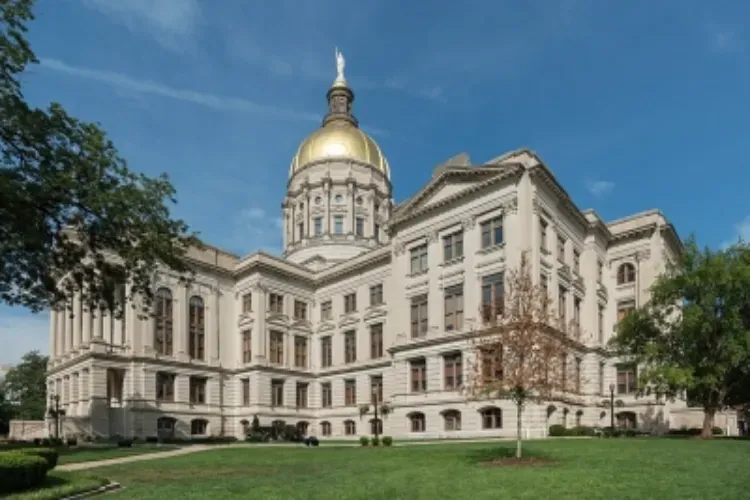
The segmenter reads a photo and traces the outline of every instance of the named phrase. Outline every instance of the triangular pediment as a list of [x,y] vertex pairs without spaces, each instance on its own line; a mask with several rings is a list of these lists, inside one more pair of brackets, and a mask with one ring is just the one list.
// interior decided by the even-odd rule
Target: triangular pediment
[[429,183],[412,198],[399,206],[393,222],[397,223],[417,214],[434,209],[465,197],[491,183],[502,179],[514,174],[523,168],[513,164],[507,165],[488,165],[473,167],[450,167],[442,169]]

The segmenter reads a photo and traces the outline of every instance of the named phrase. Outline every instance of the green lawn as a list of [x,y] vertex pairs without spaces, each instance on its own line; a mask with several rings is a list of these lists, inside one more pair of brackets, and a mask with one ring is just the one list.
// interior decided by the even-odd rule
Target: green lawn
[[48,473],[44,486],[36,490],[27,491],[4,497],[7,500],[55,500],[88,491],[94,488],[102,486],[108,482],[106,479],[86,474],[58,471],[53,470]]
[[137,445],[130,448],[113,446],[92,447],[64,448],[59,449],[60,456],[58,462],[60,465],[73,463],[95,461],[156,452],[168,451],[178,448],[175,446],[165,445],[161,446],[151,445]]
[[750,485],[750,442],[727,440],[706,441],[686,439],[593,439],[589,440],[551,440],[526,443],[529,454],[557,459],[559,464],[535,468],[499,468],[480,465],[480,461],[500,454],[513,443],[453,444],[390,448],[319,448],[287,447],[229,448],[166,459],[99,468],[92,472],[121,483],[126,488],[114,494],[114,498],[167,500],[253,498],[288,500],[297,499],[466,499],[615,499],[710,499],[714,500],[747,498]]

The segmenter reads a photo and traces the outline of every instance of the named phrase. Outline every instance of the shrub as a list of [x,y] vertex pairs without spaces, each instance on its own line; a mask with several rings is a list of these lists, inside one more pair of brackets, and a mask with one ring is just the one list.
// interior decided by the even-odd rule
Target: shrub
[[54,468],[57,464],[59,455],[57,450],[50,448],[29,448],[25,449],[17,450],[17,451],[26,455],[34,456],[38,456],[42,458],[46,461],[48,471]]
[[380,444],[380,440],[378,437],[375,437],[371,438],[370,442],[372,446],[379,446]]
[[42,440],[39,438],[35,438],[34,437],[33,442],[35,446],[40,446]]
[[146,437],[146,443],[152,444],[156,444],[159,442],[159,438],[156,436],[150,436]]
[[713,427],[712,430],[712,435],[716,435],[720,436],[724,434],[724,432],[722,428],[718,427]]
[[123,447],[128,448],[132,447],[133,441],[132,439],[119,439],[117,443],[118,447]]
[[566,428],[562,425],[558,424],[554,424],[549,427],[549,436],[552,437],[557,437],[564,436],[568,435],[568,432]]
[[318,439],[314,436],[310,436],[310,437],[305,438],[304,442],[306,446],[311,447],[309,446],[316,447],[320,444],[319,443]]
[[382,442],[384,446],[391,446],[393,441],[391,436],[385,436],[382,438]]
[[568,435],[577,436],[588,436],[590,437],[596,435],[595,431],[593,427],[583,426],[579,426],[570,430]]
[[78,442],[77,438],[75,437],[68,437],[66,440],[66,445],[70,447],[74,447],[77,446]]
[[264,442],[265,440],[263,435],[258,433],[251,433],[246,436],[245,441],[248,442],[253,443],[257,443]]
[[625,437],[635,437],[637,434],[636,430],[632,429],[626,429],[624,432]]
[[48,468],[48,462],[40,456],[14,451],[0,453],[0,494],[4,494],[27,489],[39,486],[44,482]]
[[360,442],[361,446],[368,446],[369,442],[369,438],[364,436],[362,437],[360,437]]
[[63,440],[60,438],[50,438],[49,441],[49,446],[56,447],[62,446],[63,444]]

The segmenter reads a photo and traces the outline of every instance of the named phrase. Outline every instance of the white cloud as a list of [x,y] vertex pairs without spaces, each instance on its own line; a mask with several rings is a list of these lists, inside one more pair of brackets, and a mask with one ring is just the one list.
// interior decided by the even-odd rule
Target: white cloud
[[734,226],[734,234],[732,239],[726,241],[720,246],[724,249],[736,243],[740,240],[746,243],[750,243],[750,216],[748,216]]
[[145,31],[165,47],[172,50],[182,50],[192,37],[201,17],[201,10],[198,0],[83,0],[83,4],[108,16],[123,24],[133,31]]
[[0,365],[8,364],[12,365],[18,363],[23,355],[32,350],[37,350],[46,355],[49,349],[49,326],[48,317],[45,313],[36,314],[16,312],[12,312],[7,308],[2,308],[0,312],[0,343],[3,347],[0,351]]
[[222,111],[232,111],[266,115],[295,120],[308,121],[318,121],[322,118],[317,114],[301,112],[257,103],[243,98],[230,97],[184,89],[173,88],[160,83],[149,80],[139,80],[120,73],[77,66],[73,66],[55,59],[40,58],[41,67],[47,69],[79,78],[102,83],[117,89],[163,97],[191,103]]
[[586,186],[588,190],[593,196],[597,197],[601,197],[606,195],[612,192],[615,186],[614,182],[608,181],[604,181],[600,180],[598,181],[587,181]]
[[276,215],[270,215],[266,209],[259,207],[251,207],[242,210],[235,219],[235,229],[233,235],[233,248],[238,248],[245,252],[249,251],[264,250],[273,254],[281,253],[283,222],[282,218]]

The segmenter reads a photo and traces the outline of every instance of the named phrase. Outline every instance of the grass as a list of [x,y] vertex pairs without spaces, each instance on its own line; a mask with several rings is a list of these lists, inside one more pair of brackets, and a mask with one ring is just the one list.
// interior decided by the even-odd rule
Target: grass
[[95,477],[90,475],[77,473],[71,473],[60,471],[50,471],[47,476],[45,483],[41,488],[11,495],[4,497],[7,500],[53,500],[67,497],[81,493],[107,484],[109,481],[101,477]]
[[557,499],[640,499],[645,498],[718,500],[744,498],[748,491],[747,466],[750,457],[750,442],[726,440],[646,439],[551,440],[527,442],[525,448],[528,455],[557,459],[559,464],[533,468],[502,468],[485,466],[478,462],[507,454],[514,443],[452,444],[390,448],[344,448],[264,447],[233,447],[160,460],[126,464],[96,469],[96,474],[121,483],[126,488],[114,494],[114,498],[168,500],[258,498],[266,500],[327,499],[430,499],[450,497],[457,499],[535,499],[550,497]]
[[104,460],[142,454],[160,452],[173,450],[179,448],[175,446],[136,445],[130,448],[124,447],[108,446],[85,446],[74,448],[58,448],[60,454],[58,462],[59,465],[74,463]]

